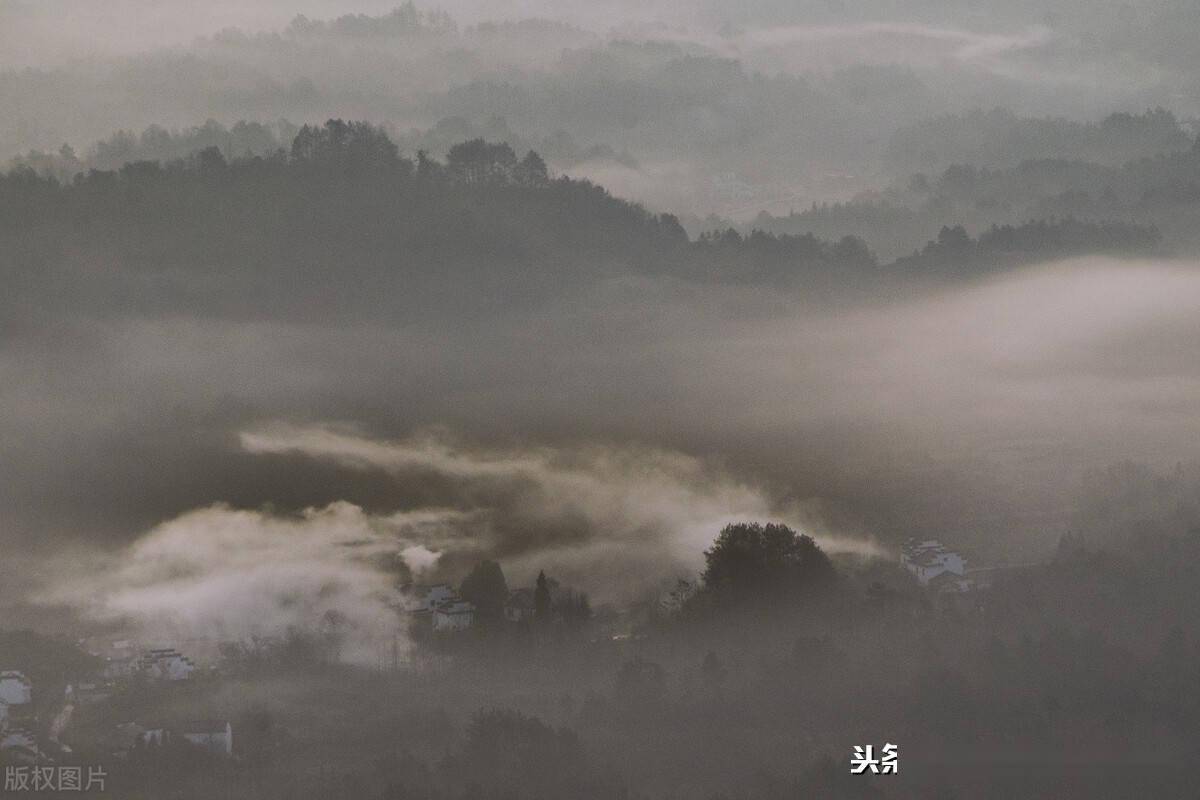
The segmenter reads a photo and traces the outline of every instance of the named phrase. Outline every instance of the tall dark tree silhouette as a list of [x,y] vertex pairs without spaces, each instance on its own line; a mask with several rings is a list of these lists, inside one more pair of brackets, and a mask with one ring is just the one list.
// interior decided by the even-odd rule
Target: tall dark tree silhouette
[[500,564],[491,560],[484,560],[479,563],[463,581],[460,588],[461,596],[476,606],[478,616],[481,621],[495,621],[502,617],[505,603],[508,597],[508,586]]
[[516,167],[514,174],[515,181],[521,185],[535,187],[545,185],[549,179],[548,168],[543,158],[536,151],[530,150]]
[[330,119],[321,127],[304,125],[293,140],[291,155],[293,161],[326,166],[350,178],[392,172],[398,168],[411,169],[411,162],[401,159],[397,147],[382,129],[365,122]]
[[551,608],[551,596],[547,579],[544,571],[540,571],[536,583],[534,598],[535,618],[539,621],[547,621]]
[[507,182],[512,179],[518,165],[516,155],[507,143],[490,143],[481,138],[477,138],[452,146],[447,155],[447,167],[450,173],[457,181],[468,184]]

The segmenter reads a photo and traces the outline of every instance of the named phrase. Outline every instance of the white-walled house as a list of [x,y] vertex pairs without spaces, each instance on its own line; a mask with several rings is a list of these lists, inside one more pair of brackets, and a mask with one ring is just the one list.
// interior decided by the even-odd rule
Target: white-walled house
[[38,745],[36,736],[32,731],[26,728],[12,727],[0,733],[0,751],[8,761],[28,763],[35,763],[41,760],[43,755]]
[[966,573],[966,561],[960,554],[946,547],[936,539],[922,540],[910,539],[902,545],[900,561],[903,567],[915,576],[920,585],[928,587],[933,579],[946,573],[960,576]]
[[196,668],[191,660],[172,648],[150,650],[143,654],[137,664],[137,668],[141,673],[154,680],[176,681],[189,679]]
[[128,732],[124,735],[132,734],[140,747],[164,747],[181,740],[214,754],[228,758],[233,756],[233,724],[220,720],[199,720],[178,724],[157,724],[146,729],[136,723],[127,723]]
[[403,591],[404,597],[404,609],[410,613],[431,612],[440,604],[446,601],[457,599],[457,592],[448,584],[419,585],[406,586]]
[[32,702],[32,683],[23,673],[13,670],[0,671],[0,703],[9,706],[19,706],[28,704]]
[[475,608],[472,603],[457,598],[445,600],[432,610],[432,627],[434,632],[438,633],[460,631],[470,628],[474,621]]
[[474,624],[475,606],[461,598],[451,585],[444,584],[406,586],[402,591],[401,603],[404,611],[437,634],[468,629]]
[[180,735],[194,745],[201,747],[214,754],[231,757],[233,753],[233,735],[231,723],[227,721],[197,721],[180,727]]
[[231,757],[233,753],[233,735],[231,723],[227,721],[211,720],[190,721],[177,725],[157,725],[147,728],[132,724],[128,725],[141,748],[156,748],[168,746],[173,742],[186,741],[192,745],[216,755]]

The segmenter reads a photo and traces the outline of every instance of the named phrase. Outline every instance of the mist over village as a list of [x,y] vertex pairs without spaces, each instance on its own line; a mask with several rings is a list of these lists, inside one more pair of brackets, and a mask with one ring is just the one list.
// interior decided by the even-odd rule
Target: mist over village
[[1200,797],[1200,124],[1200,7],[1189,0],[799,0],[598,2],[329,0],[237,2],[0,0],[0,797],[295,800],[1086,800]]

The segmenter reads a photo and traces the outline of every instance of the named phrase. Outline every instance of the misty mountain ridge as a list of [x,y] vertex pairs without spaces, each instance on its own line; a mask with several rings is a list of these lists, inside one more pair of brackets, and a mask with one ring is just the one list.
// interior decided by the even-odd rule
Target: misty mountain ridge
[[[627,274],[790,286],[826,291],[931,276],[969,276],[998,266],[1090,253],[1150,254],[1160,241],[1155,229],[1122,223],[1036,222],[985,231],[977,242],[948,227],[917,254],[882,266],[861,239],[850,235],[829,243],[808,235],[714,232],[691,242],[675,216],[651,213],[586,181],[551,177],[543,159],[531,150],[520,160],[510,146],[477,139],[451,146],[445,164],[418,152],[416,160],[403,156],[381,128],[332,120],[320,128],[303,127],[285,151],[228,160],[216,145],[169,162],[131,161],[117,170],[79,172],[68,184],[19,166],[0,179],[0,202],[7,213],[4,235],[12,249],[7,274],[21,289],[54,303],[49,287],[73,274],[76,294],[57,297],[100,310],[133,292],[146,313],[165,313],[178,303],[240,317],[266,302],[277,312],[300,313],[322,296],[322,314],[397,313],[443,303],[473,303],[535,296],[585,282]],[[270,129],[245,125],[226,131],[210,127],[191,134],[271,143]],[[101,273],[83,269],[70,255],[76,249],[109,260]],[[168,224],[190,231],[168,247],[162,237]],[[170,145],[170,136],[149,131],[141,146]]]
[[118,800],[1054,800],[1200,797],[1200,224],[1200,5],[1193,0],[572,0],[108,0],[0,0],[0,695],[0,794],[100,768]]
[[[1001,167],[1016,158],[1078,156],[1108,164],[1172,148],[1181,134],[1168,115],[1187,122],[1196,112],[1178,100],[1189,95],[1176,67],[1129,70],[1100,50],[1096,69],[1077,74],[1069,65],[1082,54],[1078,33],[1028,36],[1015,19],[1040,30],[1069,29],[1073,22],[1122,25],[1120,7],[1085,15],[1073,4],[1056,15],[974,9],[961,29],[886,21],[934,11],[899,5],[886,11],[817,2],[773,20],[780,8],[746,26],[700,2],[700,21],[685,25],[672,8],[645,7],[652,21],[614,26],[570,15],[582,9],[563,7],[555,17],[417,7],[410,3],[389,10],[357,9],[351,14],[292,14],[274,26],[228,26],[176,45],[153,44],[121,55],[93,54],[86,62],[46,59],[0,72],[0,101],[12,111],[0,128],[0,157],[97,139],[122,126],[183,128],[196,122],[196,108],[229,126],[238,120],[354,118],[382,125],[410,152],[420,147],[434,153],[466,138],[506,139],[516,150],[537,149],[548,161],[650,206],[686,217],[716,213],[742,221],[762,208],[777,214],[791,206],[851,197],[918,170],[929,172],[955,162]],[[1126,115],[1090,124],[1115,109],[1173,108],[1164,115]],[[456,118],[476,127],[450,140],[435,128]],[[33,7],[13,10],[15,24],[28,16],[39,32],[51,24]],[[514,138],[497,135],[494,118],[509,120]],[[404,131],[433,132],[433,140],[405,141]],[[1007,111],[973,112],[983,98]]]

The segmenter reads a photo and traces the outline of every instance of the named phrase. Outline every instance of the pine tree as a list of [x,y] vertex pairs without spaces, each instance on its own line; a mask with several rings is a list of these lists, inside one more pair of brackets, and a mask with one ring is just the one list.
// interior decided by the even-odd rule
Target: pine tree
[[551,597],[547,578],[543,570],[539,572],[536,584],[534,599],[535,613],[535,618],[540,621],[544,621],[548,620],[551,607]]

